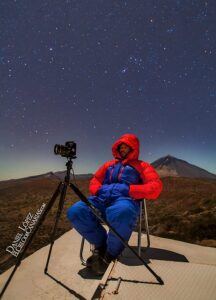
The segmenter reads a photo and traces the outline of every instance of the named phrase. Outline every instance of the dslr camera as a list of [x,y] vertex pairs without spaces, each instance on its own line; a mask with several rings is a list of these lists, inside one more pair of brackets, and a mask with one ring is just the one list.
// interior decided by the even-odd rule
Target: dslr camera
[[73,141],[67,141],[65,144],[65,145],[56,144],[54,147],[54,153],[57,155],[61,155],[63,157],[72,158],[76,158],[76,143]]

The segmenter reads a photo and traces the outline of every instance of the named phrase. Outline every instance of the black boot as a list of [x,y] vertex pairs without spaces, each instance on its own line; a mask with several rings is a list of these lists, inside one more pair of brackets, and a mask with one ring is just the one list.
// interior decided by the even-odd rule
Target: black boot
[[93,250],[93,254],[86,260],[86,267],[90,267],[88,268],[92,267],[92,263],[93,265],[98,259],[103,257],[106,251],[106,246],[100,246],[102,247],[98,247]]
[[99,259],[95,260],[92,264],[92,269],[96,275],[103,275],[105,272],[111,261],[115,259],[115,258],[111,256],[107,251],[104,255],[104,257],[99,256]]

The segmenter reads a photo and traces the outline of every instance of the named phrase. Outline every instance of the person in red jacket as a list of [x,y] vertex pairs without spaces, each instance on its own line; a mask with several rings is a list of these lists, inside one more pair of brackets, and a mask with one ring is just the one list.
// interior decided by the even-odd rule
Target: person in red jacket
[[[90,181],[89,190],[91,195],[88,199],[101,213],[103,218],[107,220],[125,240],[128,241],[135,226],[139,213],[139,200],[144,198],[148,200],[156,200],[162,191],[162,182],[154,168],[149,163],[139,160],[139,139],[133,134],[125,134],[116,140],[112,147],[112,152],[114,159],[106,162],[97,170]],[[87,266],[91,268],[96,273],[100,275],[104,273],[110,261],[117,258],[123,250],[124,246],[118,238],[111,232],[107,233],[96,216],[91,211],[89,207],[82,201],[78,201],[68,209],[67,216],[74,228],[92,244],[96,247],[92,256],[87,259]]]

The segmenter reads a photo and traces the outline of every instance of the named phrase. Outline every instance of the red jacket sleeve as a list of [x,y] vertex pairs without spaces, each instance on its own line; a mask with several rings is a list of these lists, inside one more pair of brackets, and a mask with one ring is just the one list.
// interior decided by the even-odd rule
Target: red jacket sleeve
[[158,174],[155,170],[150,164],[143,162],[142,164],[141,162],[141,167],[142,173],[140,174],[143,180],[144,184],[130,185],[129,194],[129,196],[135,199],[140,199],[144,198],[153,200],[157,199],[161,192],[163,187],[162,181],[160,179]]
[[96,195],[97,192],[102,185],[105,177],[106,171],[108,167],[111,164],[108,162],[106,162],[97,170],[93,176],[94,177],[90,180],[89,189],[91,195]]

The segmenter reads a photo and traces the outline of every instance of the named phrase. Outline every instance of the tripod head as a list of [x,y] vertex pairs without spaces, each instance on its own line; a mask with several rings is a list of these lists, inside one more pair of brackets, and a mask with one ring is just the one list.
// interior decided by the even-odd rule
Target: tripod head
[[73,157],[67,157],[67,161],[66,164],[67,170],[64,180],[64,182],[68,185],[70,181],[70,174],[71,176],[70,172],[72,168],[73,163],[72,158]]

